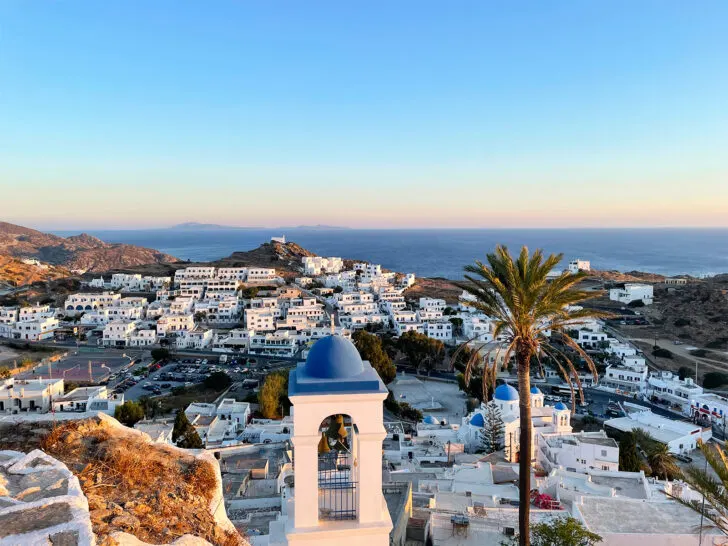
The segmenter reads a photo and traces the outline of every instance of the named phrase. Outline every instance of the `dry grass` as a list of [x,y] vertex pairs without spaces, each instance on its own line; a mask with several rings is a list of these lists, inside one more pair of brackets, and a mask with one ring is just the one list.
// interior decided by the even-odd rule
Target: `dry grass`
[[106,424],[95,419],[64,423],[53,428],[41,441],[41,449],[62,461],[77,475],[88,499],[94,531],[101,540],[114,530],[130,532],[143,541],[158,544],[168,543],[185,534],[191,534],[203,538],[216,545],[233,546],[244,544],[240,535],[225,532],[217,526],[209,509],[216,482],[215,470],[209,462],[200,461],[191,456],[180,456],[178,451],[165,447],[146,443],[132,436],[120,436]]

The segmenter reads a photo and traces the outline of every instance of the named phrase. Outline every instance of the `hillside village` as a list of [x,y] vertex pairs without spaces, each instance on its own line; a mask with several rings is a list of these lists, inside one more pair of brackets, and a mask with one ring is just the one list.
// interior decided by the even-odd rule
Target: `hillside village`
[[[48,349],[50,356],[22,365],[4,360],[0,398],[1,449],[0,482],[10,503],[0,507],[0,519],[26,513],[40,523],[10,527],[0,535],[0,543],[29,543],[38,536],[57,536],[71,544],[132,544],[129,534],[146,543],[168,543],[185,534],[189,544],[295,545],[304,527],[324,544],[332,538],[325,523],[333,519],[351,531],[366,517],[372,533],[390,544],[488,544],[509,539],[517,525],[519,440],[519,397],[511,362],[503,358],[493,319],[475,310],[467,291],[447,299],[418,294],[415,274],[388,271],[374,263],[316,256],[292,243],[274,239],[252,254],[236,254],[215,264],[175,263],[156,271],[86,274],[53,302],[0,306],[0,337],[10,350]],[[533,519],[546,522],[567,514],[603,538],[603,544],[698,544],[699,515],[665,495],[694,500],[696,494],[681,480],[678,468],[699,459],[698,443],[724,437],[728,399],[701,386],[692,375],[656,366],[655,355],[640,349],[624,332],[650,326],[651,309],[664,294],[693,289],[685,279],[663,279],[660,284],[629,281],[597,294],[597,304],[623,314],[575,323],[571,335],[599,366],[598,382],[583,368],[578,378],[587,397],[575,396],[557,369],[547,367],[531,379]],[[154,509],[150,484],[129,485],[123,473],[113,475],[117,488],[134,487],[149,499],[141,509],[133,501],[104,494],[104,465],[110,465],[111,447],[95,454],[62,446],[79,443],[81,433],[105,443],[118,437],[159,452],[161,469],[173,458],[203,457],[212,469],[210,492],[201,500],[186,490],[174,491],[205,524],[175,523],[178,532],[149,515]],[[462,345],[499,369],[497,386],[486,399],[476,386],[464,384],[456,349]],[[644,453],[664,445],[674,464],[666,475],[651,467],[648,458],[627,469],[619,453],[636,428],[651,435],[638,447]],[[52,480],[38,473],[38,491],[17,485],[34,458],[58,470],[68,494],[52,493]],[[280,406],[264,407],[264,392],[277,376]],[[589,262],[574,259],[563,275],[591,269]],[[342,401],[341,392],[372,406],[366,411]],[[366,357],[379,343],[383,358]],[[138,406],[145,409],[136,419],[127,413]]]

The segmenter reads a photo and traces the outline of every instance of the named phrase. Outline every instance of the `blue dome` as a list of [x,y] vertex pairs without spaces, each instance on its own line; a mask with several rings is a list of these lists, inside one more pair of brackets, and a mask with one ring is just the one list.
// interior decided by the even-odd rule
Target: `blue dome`
[[359,376],[364,370],[364,365],[358,351],[352,342],[340,336],[328,336],[316,342],[310,350],[305,365],[305,373],[310,377],[324,379],[338,379]]
[[530,388],[530,393],[536,395],[541,395],[542,393],[542,392],[538,387],[534,386]]
[[479,427],[484,427],[485,424],[483,415],[480,413],[475,413],[473,417],[471,418],[470,423],[471,425]]
[[427,415],[422,421],[426,424],[432,424],[436,425],[440,423],[439,422],[434,416],[430,415]]
[[554,407],[555,410],[562,411],[568,410],[567,406],[563,403],[562,402],[558,402]]
[[519,401],[519,396],[518,391],[513,387],[507,384],[503,384],[496,388],[494,395],[494,399],[504,401]]

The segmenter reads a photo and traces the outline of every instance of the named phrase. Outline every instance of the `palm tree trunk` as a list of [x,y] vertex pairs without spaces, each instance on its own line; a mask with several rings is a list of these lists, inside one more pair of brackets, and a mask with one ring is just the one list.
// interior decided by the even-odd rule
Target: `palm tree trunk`
[[519,469],[519,546],[530,546],[530,507],[532,436],[530,394],[530,364],[531,354],[528,350],[517,353],[519,396],[520,424]]

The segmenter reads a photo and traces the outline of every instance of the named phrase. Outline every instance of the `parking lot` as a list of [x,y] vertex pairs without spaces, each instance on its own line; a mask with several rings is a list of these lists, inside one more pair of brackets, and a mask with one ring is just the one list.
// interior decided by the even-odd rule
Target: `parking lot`
[[88,382],[99,383],[107,380],[111,375],[127,368],[133,363],[143,358],[143,352],[139,350],[134,351],[122,352],[115,350],[92,350],[81,347],[78,351],[70,349],[68,356],[56,362],[46,365],[40,365],[20,375],[21,378],[45,377],[63,378],[66,382],[84,383]]
[[[113,390],[124,393],[126,400],[136,400],[144,395],[153,396],[167,395],[176,387],[184,386],[188,387],[201,383],[212,373],[223,372],[230,376],[234,383],[239,383],[241,387],[247,386],[250,391],[263,382],[266,375],[272,371],[290,366],[290,362],[265,360],[265,364],[257,359],[232,358],[221,364],[216,357],[210,358],[181,358],[168,360],[162,367],[149,369],[149,363],[144,363],[124,372],[112,376],[109,385]],[[145,373],[136,376],[133,372],[138,369],[144,369]]]

